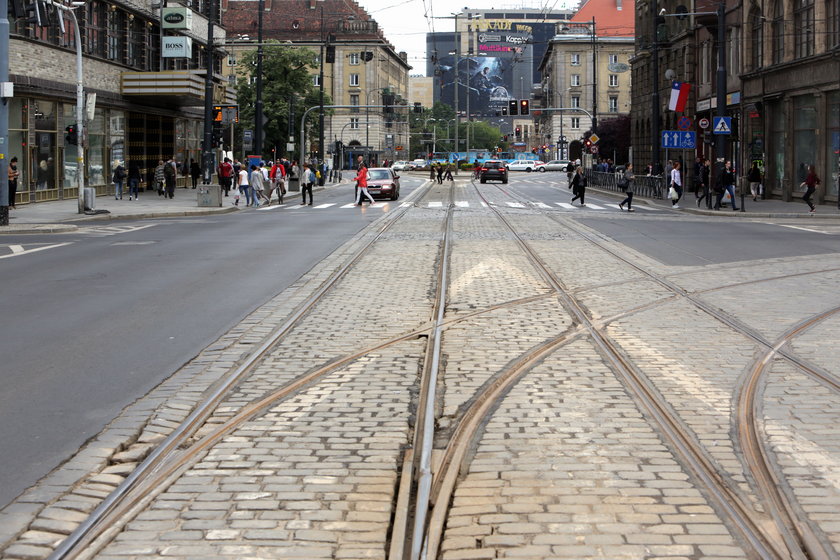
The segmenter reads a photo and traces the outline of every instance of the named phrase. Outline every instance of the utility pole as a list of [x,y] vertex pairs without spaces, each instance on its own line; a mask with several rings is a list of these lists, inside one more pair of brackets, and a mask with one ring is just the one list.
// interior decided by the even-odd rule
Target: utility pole
[[0,0],[0,52],[7,54],[0,56],[0,85],[3,89],[0,110],[0,226],[9,226],[9,207],[10,203],[9,196],[8,172],[9,138],[8,130],[9,124],[9,110],[7,94],[6,88],[12,87],[9,81],[9,70],[8,59],[10,30],[8,16],[8,0]]
[[661,104],[660,102],[659,81],[659,53],[658,42],[659,10],[657,0],[652,0],[652,8],[651,12],[652,22],[652,70],[651,79],[652,85],[651,108],[651,123],[652,173],[658,173],[660,166],[659,152],[660,132],[660,116],[659,112]]
[[263,102],[262,96],[263,92],[263,74],[262,70],[263,62],[263,29],[264,5],[264,0],[258,0],[258,37],[256,66],[255,119],[255,139],[254,144],[256,156],[257,154],[261,159],[263,155],[264,131]]
[[[716,95],[716,116],[721,117],[726,116],[726,103],[727,81],[726,58],[725,0],[721,0],[718,6],[717,15],[718,63],[716,77],[717,82]],[[724,170],[727,153],[727,134],[715,134],[716,139],[715,144],[715,155],[718,165],[718,174]],[[735,202],[733,199],[732,204],[734,209]]]
[[459,102],[460,90],[459,86],[460,78],[460,32],[458,26],[458,14],[454,14],[455,28],[454,42],[455,52],[454,58],[455,82],[454,87],[455,97],[454,101],[455,117],[454,149],[456,156],[456,170],[457,168],[458,155],[459,147],[459,132],[458,130],[460,122],[459,109]]
[[598,97],[597,82],[597,74],[598,70],[597,65],[597,53],[596,30],[596,24],[594,16],[591,23],[592,49],[593,85],[593,108],[592,131],[595,134],[597,127],[597,109],[598,105],[597,101]]
[[320,13],[320,50],[319,93],[319,127],[318,168],[321,173],[321,179],[318,181],[319,185],[324,184],[320,181],[325,181],[324,163],[326,150],[324,145],[325,141],[325,128],[324,124],[325,120],[324,111],[324,88],[325,44],[326,41],[324,33],[324,5],[322,1]]
[[213,102],[214,39],[214,7],[217,0],[207,0],[207,16],[208,20],[207,37],[205,86],[204,113],[204,129],[202,149],[203,155],[203,184],[209,184],[212,178],[214,163],[213,138],[213,120],[212,116]]

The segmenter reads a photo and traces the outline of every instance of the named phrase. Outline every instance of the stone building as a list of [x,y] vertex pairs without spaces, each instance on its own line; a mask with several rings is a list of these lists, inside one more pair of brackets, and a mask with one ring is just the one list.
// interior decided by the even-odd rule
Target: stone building
[[[383,105],[387,95],[399,107],[391,114],[380,108],[336,109],[325,120],[326,155],[335,158],[335,164],[346,167],[360,154],[375,162],[406,158],[408,154],[408,127],[407,123],[409,88],[408,72],[410,68],[405,53],[395,51],[373,19],[355,1],[323,0],[266,0],[263,18],[263,36],[265,40],[276,40],[320,52],[327,38],[335,50],[334,62],[324,62],[324,89],[335,105]],[[224,24],[231,38],[246,35],[253,41],[257,36],[257,3],[251,0],[224,0],[222,6]],[[320,68],[311,68],[313,83],[318,86]],[[336,142],[341,142],[341,153],[333,153]],[[286,119],[287,115],[267,115],[268,118]],[[252,48],[238,45],[237,49]]]
[[[144,175],[152,172],[159,159],[173,157],[187,169],[190,158],[200,161],[204,119],[205,59],[210,3],[197,1],[165,9],[171,23],[161,25],[162,9],[150,0],[92,0],[75,9],[82,43],[84,90],[90,103],[85,111],[89,116],[85,146],[85,184],[102,194],[108,191],[114,162],[137,167]],[[51,10],[51,20],[41,27],[27,21],[26,14],[15,13],[14,3],[10,1],[10,79],[14,84],[14,98],[9,100],[10,140],[9,157],[18,157],[21,174],[16,202],[22,203],[78,197],[76,174],[78,145],[73,144],[66,128],[76,124],[76,46],[73,20],[65,12]],[[224,87],[220,72],[223,53],[218,52],[214,64],[214,95],[218,102],[233,102],[232,91]],[[216,41],[224,41],[224,30],[216,26]],[[63,17],[63,30],[58,22]]]
[[587,0],[569,22],[559,24],[541,63],[543,105],[548,108],[565,109],[544,111],[539,117],[540,131],[547,144],[555,146],[547,157],[562,159],[579,159],[583,152],[583,139],[587,132],[597,131],[597,124],[609,119],[630,114],[631,79],[629,62],[634,52],[634,3],[620,0]]

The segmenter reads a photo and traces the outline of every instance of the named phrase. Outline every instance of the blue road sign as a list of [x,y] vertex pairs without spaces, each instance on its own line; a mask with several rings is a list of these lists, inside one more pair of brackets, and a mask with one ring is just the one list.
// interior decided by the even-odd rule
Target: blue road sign
[[671,131],[667,130],[662,132],[662,140],[661,147],[667,149],[696,149],[696,133],[693,131]]
[[732,127],[731,126],[731,117],[713,117],[713,134],[731,134]]

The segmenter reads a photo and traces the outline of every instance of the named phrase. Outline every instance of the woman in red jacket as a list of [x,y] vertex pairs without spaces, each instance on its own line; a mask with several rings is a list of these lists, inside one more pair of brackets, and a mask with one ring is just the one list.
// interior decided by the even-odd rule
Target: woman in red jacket
[[358,189],[355,203],[359,206],[362,206],[361,195],[364,194],[370,200],[370,206],[373,206],[375,203],[373,198],[367,190],[367,177],[368,171],[363,161],[355,178],[357,182]]

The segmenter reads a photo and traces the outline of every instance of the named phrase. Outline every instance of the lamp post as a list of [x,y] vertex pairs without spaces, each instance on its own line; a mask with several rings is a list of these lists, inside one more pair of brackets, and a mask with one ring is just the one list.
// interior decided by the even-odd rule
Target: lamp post
[[456,167],[456,175],[458,170],[457,160],[459,159],[457,155],[459,149],[458,134],[459,136],[458,125],[460,121],[459,114],[459,102],[460,90],[459,86],[460,78],[460,31],[458,27],[458,13],[454,14],[455,28],[454,48],[455,52],[454,58],[455,64],[455,82],[454,87],[455,97],[454,101],[455,117],[455,141]]
[[658,5],[657,0],[652,0],[652,9],[651,13],[652,21],[653,40],[652,47],[652,91],[651,101],[652,105],[651,120],[652,173],[657,174],[660,167],[659,151],[660,133],[661,124],[659,111],[661,105],[659,87],[659,67],[658,28],[659,22]]
[[324,4],[322,0],[320,14],[320,55],[319,62],[320,64],[319,77],[319,138],[318,167],[321,172],[321,180],[319,180],[319,185],[324,184],[320,181],[325,181],[326,177],[324,170],[324,163],[326,150],[324,145],[325,139],[324,121],[325,117],[324,112],[324,77],[325,53],[324,18]]
[[261,158],[263,154],[264,130],[264,124],[263,101],[262,97],[263,91],[263,73],[262,69],[263,61],[263,30],[264,0],[258,0],[257,35],[256,83],[255,88],[255,138],[254,142],[255,152]]
[[210,0],[207,4],[207,15],[208,19],[207,32],[207,39],[204,102],[204,121],[202,150],[203,184],[209,184],[212,175],[214,164],[213,140],[212,136],[213,124],[212,116],[213,100],[213,85],[214,45],[213,41],[214,31],[214,12],[215,0]]

